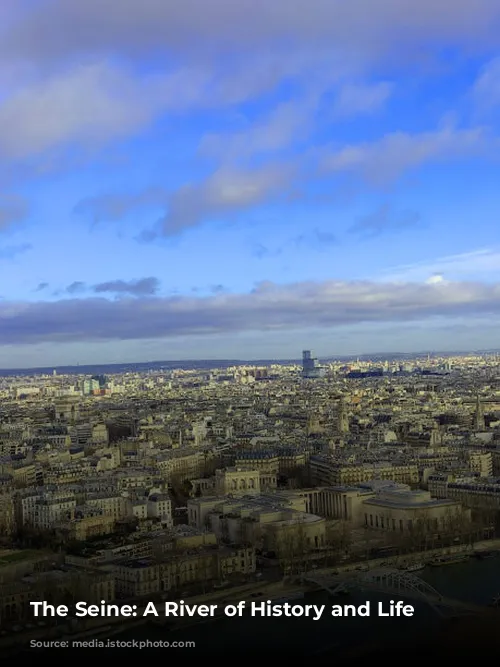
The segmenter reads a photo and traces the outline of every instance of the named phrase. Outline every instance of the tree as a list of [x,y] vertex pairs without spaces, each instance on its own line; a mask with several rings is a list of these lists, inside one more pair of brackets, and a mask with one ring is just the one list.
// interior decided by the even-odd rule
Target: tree
[[262,551],[265,546],[265,535],[261,525],[257,519],[250,517],[245,517],[242,521],[241,539],[242,543],[253,545],[257,551]]
[[307,537],[303,521],[300,520],[292,525],[284,526],[281,531],[277,539],[276,549],[281,566],[283,570],[284,574],[295,574],[303,571],[307,559],[307,555],[310,550],[310,546]]
[[[351,555],[351,549],[353,541],[352,526],[349,522],[338,520],[328,521],[326,526],[324,547],[322,551],[324,558],[324,563],[325,567],[335,565],[343,557]],[[367,530],[364,535],[367,539],[367,555],[369,551],[369,536]]]
[[[399,518],[395,518],[395,524],[398,529],[389,532],[387,535],[388,540],[396,547],[397,551],[396,562],[402,555],[428,550],[434,546],[436,535],[435,521],[427,515],[425,511],[418,510],[412,514],[411,519],[403,519],[402,525]],[[404,528],[401,530],[401,524]],[[391,516],[390,521],[393,521]]]
[[407,531],[408,544],[410,552],[426,551],[432,542],[432,537],[435,533],[435,529],[433,521],[424,511],[416,511],[413,517]]
[[483,538],[491,538],[500,535],[500,509],[498,499],[490,496],[483,496],[481,500],[480,506],[473,510],[474,520],[477,525],[479,533]]
[[204,451],[203,473],[203,477],[207,478],[214,475],[216,470],[220,463],[217,458],[210,452]]
[[339,520],[338,521],[332,522],[327,525],[326,534],[326,541],[327,545],[334,549],[339,554],[348,554],[351,546],[352,546],[352,526],[348,521]]
[[451,509],[446,512],[443,522],[443,531],[445,536],[451,543],[456,542],[463,544],[473,545],[477,536],[477,529],[472,520],[470,511],[460,507],[455,509]]
[[35,527],[29,523],[24,523],[22,526],[18,527],[13,540],[22,548],[35,548],[33,549],[53,548],[59,546],[62,542],[56,535],[56,531],[52,530],[40,529]]
[[278,556],[279,562],[284,575],[292,573],[293,569],[295,548],[293,536],[290,529],[279,535],[276,541],[275,550]]
[[338,543],[340,550],[346,554],[348,554],[353,542],[352,527],[350,523],[346,521],[340,521],[337,525],[338,527],[337,532]]
[[191,482],[178,474],[176,474],[171,476],[170,485],[171,494],[175,504],[182,507],[186,505],[187,501],[191,496],[193,486]]

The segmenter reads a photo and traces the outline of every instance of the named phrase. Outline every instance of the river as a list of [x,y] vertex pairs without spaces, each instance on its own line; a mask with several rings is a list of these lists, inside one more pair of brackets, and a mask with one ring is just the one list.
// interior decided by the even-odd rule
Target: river
[[[341,651],[350,647],[380,641],[390,642],[396,637],[418,640],[419,633],[426,632],[443,621],[427,603],[413,599],[408,601],[415,609],[414,617],[382,618],[373,615],[369,618],[355,617],[334,618],[328,613],[332,604],[361,604],[370,600],[372,609],[377,607],[378,602],[399,599],[395,596],[358,592],[333,600],[325,591],[308,594],[301,600],[294,600],[293,604],[305,604],[328,605],[323,615],[317,622],[310,618],[261,617],[221,618],[214,621],[200,622],[174,631],[149,624],[125,631],[115,638],[122,640],[128,639],[177,642],[196,642],[196,648],[178,649],[201,655],[232,655],[236,660],[246,654],[292,653],[296,656],[322,655],[334,649]],[[500,594],[500,557],[482,560],[472,559],[463,563],[425,569],[414,574],[426,581],[445,597],[478,604],[488,605],[494,596]]]

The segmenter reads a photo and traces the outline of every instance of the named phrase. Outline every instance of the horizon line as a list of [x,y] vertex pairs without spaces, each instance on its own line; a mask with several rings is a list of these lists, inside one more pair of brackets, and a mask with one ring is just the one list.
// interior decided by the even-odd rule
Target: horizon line
[[[259,358],[249,359],[207,358],[172,360],[163,360],[83,363],[40,366],[12,367],[0,367],[0,373],[7,372],[12,373],[16,371],[42,371],[64,369],[71,369],[95,367],[140,366],[168,364],[177,364],[218,363],[240,365],[260,363],[278,364],[295,363],[299,366],[302,360],[299,356],[297,359],[287,358]],[[316,359],[327,361],[347,361],[353,359],[363,359],[367,361],[372,357],[380,361],[380,357],[386,356],[387,360],[391,357],[401,357],[418,358],[423,356],[444,357],[468,355],[495,354],[500,352],[500,348],[488,348],[480,350],[430,351],[408,352],[376,352],[333,356],[329,355],[318,355]]]

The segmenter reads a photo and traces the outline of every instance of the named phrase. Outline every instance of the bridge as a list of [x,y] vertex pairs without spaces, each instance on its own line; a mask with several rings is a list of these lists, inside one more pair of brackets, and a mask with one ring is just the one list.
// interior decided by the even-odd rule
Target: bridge
[[426,602],[437,613],[442,616],[451,611],[452,615],[479,613],[486,611],[487,607],[445,597],[421,578],[411,573],[390,568],[380,568],[364,572],[359,571],[334,575],[306,575],[303,579],[304,583],[316,586],[325,590],[333,596],[352,590],[366,590],[388,594],[396,594],[403,599],[414,599]]

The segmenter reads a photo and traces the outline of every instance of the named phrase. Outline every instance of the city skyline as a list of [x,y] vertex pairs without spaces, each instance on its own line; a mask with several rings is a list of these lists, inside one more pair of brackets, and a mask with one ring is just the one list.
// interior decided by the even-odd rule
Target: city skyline
[[164,2],[67,1],[5,2],[0,10],[0,274],[0,369],[103,363],[130,363],[150,360],[298,358],[304,346],[320,357],[392,352],[478,350],[496,347],[500,310],[500,248],[495,242],[498,209],[500,74],[500,6],[488,0],[436,4],[425,0],[415,7],[410,25],[404,5],[381,0],[349,3],[292,0],[263,4],[214,0],[208,19],[199,0],[173,5]]
[[[303,366],[303,350],[302,358],[286,357],[264,358],[255,357],[247,358],[228,358],[223,356],[206,358],[197,357],[190,359],[152,359],[139,361],[132,359],[121,362],[80,363],[65,365],[29,366],[10,366],[0,367],[0,375],[13,376],[18,370],[21,375],[27,375],[45,373],[52,374],[53,372],[72,375],[90,375],[103,372],[108,372],[112,374],[119,374],[126,371],[137,372],[172,370],[209,370],[242,366],[256,367],[268,365],[287,366]],[[382,351],[374,351],[367,353],[336,355],[325,354],[315,358],[315,361],[328,364],[380,364],[385,361],[393,364],[411,361],[415,362],[424,359],[433,361],[458,358],[462,361],[472,357],[498,357],[500,349],[491,348],[479,350],[454,350],[450,351],[434,350],[424,350],[408,352]]]

